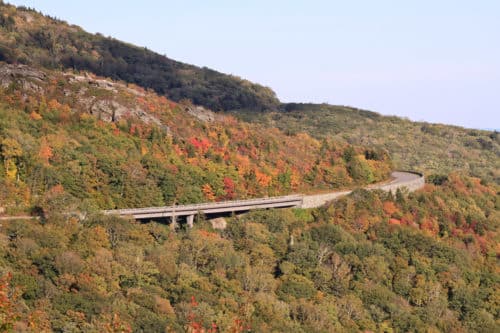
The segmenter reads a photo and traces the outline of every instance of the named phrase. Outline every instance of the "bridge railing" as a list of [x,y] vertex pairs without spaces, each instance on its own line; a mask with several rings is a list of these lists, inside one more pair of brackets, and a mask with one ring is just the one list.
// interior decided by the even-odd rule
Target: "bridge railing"
[[115,214],[118,215],[129,215],[143,213],[152,213],[162,211],[173,211],[196,210],[200,210],[212,208],[219,208],[236,206],[257,204],[276,203],[286,201],[295,201],[302,200],[303,195],[299,194],[292,195],[260,198],[253,199],[233,200],[223,201],[184,205],[163,206],[157,207],[149,207],[133,209],[128,209],[106,210],[102,213],[109,215]]
[[[129,215],[166,214],[170,216],[191,214],[193,212],[200,212],[228,208],[224,211],[230,212],[233,207],[234,211],[243,210],[243,207],[249,207],[253,209],[259,208],[260,205],[264,207],[277,203],[276,207],[289,207],[288,203],[292,203],[295,201],[297,206],[307,208],[317,207],[332,199],[341,195],[347,194],[351,191],[345,191],[341,192],[335,192],[326,194],[312,195],[295,194],[291,195],[238,200],[215,202],[208,202],[195,204],[154,207],[150,207],[131,209],[120,209],[103,211],[104,214],[110,215],[114,214],[123,216]],[[398,173],[414,174],[414,177],[405,180],[396,178],[386,183],[377,184],[367,187],[369,189],[381,189],[387,191],[395,191],[397,188],[406,187],[411,191],[418,189],[424,186],[425,182],[423,174],[412,172],[407,172],[403,171]],[[278,205],[281,203],[285,203],[285,205]],[[397,171],[392,174],[397,174]]]

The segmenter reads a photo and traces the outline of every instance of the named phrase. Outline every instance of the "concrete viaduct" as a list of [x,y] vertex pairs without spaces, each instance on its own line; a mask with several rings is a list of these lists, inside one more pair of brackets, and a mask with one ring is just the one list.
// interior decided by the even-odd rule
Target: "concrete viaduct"
[[[322,206],[327,202],[335,199],[341,196],[351,193],[351,190],[311,195],[304,195],[300,194],[275,197],[267,197],[254,199],[203,203],[197,204],[157,207],[111,210],[103,211],[107,215],[117,215],[123,217],[129,217],[138,220],[150,220],[162,218],[170,218],[172,222],[173,227],[177,226],[177,217],[185,217],[189,227],[193,227],[194,216],[201,213],[206,215],[226,213],[232,213],[248,211],[257,209],[276,208],[287,208],[291,207],[304,208],[313,208]],[[423,187],[425,183],[424,176],[421,174],[410,172],[396,171],[392,173],[392,180],[388,182],[367,186],[366,189],[373,190],[377,189],[394,192],[400,188],[406,188],[410,191],[414,191]]]

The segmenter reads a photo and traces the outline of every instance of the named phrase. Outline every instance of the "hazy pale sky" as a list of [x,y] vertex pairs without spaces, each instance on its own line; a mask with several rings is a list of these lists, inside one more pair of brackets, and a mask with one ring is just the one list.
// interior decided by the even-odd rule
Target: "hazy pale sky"
[[8,0],[12,4],[28,6],[81,27],[90,32],[96,32],[151,49],[174,59],[236,75],[271,87],[283,102],[311,102],[347,105],[424,121],[448,123],[477,128],[500,128],[500,0],[414,0],[402,1],[272,0],[239,1],[235,0],[166,0],[118,1]]

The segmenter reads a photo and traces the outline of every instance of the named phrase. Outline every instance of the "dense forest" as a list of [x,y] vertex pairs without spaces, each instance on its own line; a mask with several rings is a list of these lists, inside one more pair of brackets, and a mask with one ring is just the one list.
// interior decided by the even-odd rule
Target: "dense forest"
[[13,327],[20,332],[357,332],[497,332],[499,328],[499,216],[498,186],[481,184],[479,179],[452,174],[440,186],[428,185],[424,190],[411,194],[358,191],[326,207],[314,210],[267,210],[230,218],[227,230],[215,230],[200,216],[193,229],[172,231],[166,225],[155,223],[140,224],[111,217],[89,215],[84,219],[69,218],[55,210],[46,221],[3,221],[0,231],[0,263],[3,273],[0,283],[0,316],[2,329]]
[[267,126],[276,127],[290,134],[305,132],[317,138],[334,138],[338,142],[374,147],[389,151],[397,168],[416,170],[441,176],[455,170],[463,170],[468,174],[500,183],[499,173],[500,139],[496,133],[452,126],[413,122],[396,117],[387,117],[371,112],[340,106],[309,104],[281,104],[272,90],[247,81],[211,70],[181,63],[142,48],[96,34],[87,33],[81,28],[41,14],[31,9],[1,4],[0,9],[0,60],[12,63],[20,63],[54,69],[86,70],[99,75],[149,88],[177,102],[186,99],[215,111],[235,111],[235,115],[247,121],[259,122]]
[[65,206],[70,210],[155,206],[275,195],[306,191],[347,187],[385,180],[393,169],[387,152],[338,143],[327,139],[319,141],[304,134],[289,137],[278,130],[264,130],[261,126],[240,122],[229,116],[217,115],[190,105],[177,104],[142,88],[84,75],[39,70],[25,66],[0,64],[0,149],[0,205],[12,213],[34,209],[49,211],[57,204]]
[[348,107],[323,104],[294,104],[283,104],[279,112],[258,113],[240,111],[233,114],[241,119],[262,124],[273,128],[276,127],[291,135],[304,132],[319,139],[324,138],[333,139],[338,142],[375,147],[389,152],[396,168],[421,171],[428,175],[443,176],[455,170],[461,170],[467,174],[500,184],[500,137],[497,132],[463,128],[456,126],[416,122],[393,116],[384,116],[377,113]]
[[145,88],[149,88],[175,101],[190,99],[193,103],[215,110],[250,109],[259,111],[278,108],[279,101],[271,89],[234,76],[223,74],[207,68],[201,68],[176,61],[146,49],[97,34],[89,34],[79,27],[41,14],[25,7],[16,7],[0,2],[0,60],[8,62],[40,66],[51,69],[65,68],[90,71],[98,75],[139,85]]
[[[243,332],[500,332],[500,179],[500,142],[497,133],[416,122],[346,107],[308,104],[281,104],[270,89],[207,69],[179,63],[145,49],[86,32],[80,28],[24,8],[0,3],[0,332],[188,332],[192,333]],[[100,214],[101,209],[193,203],[358,187],[386,180],[394,167],[425,172],[428,185],[413,193],[401,189],[394,193],[356,189],[350,194],[316,209],[263,210],[227,217],[223,228],[199,214],[192,229],[182,224],[176,229],[162,221],[138,222]],[[211,111],[239,110],[233,114]]]

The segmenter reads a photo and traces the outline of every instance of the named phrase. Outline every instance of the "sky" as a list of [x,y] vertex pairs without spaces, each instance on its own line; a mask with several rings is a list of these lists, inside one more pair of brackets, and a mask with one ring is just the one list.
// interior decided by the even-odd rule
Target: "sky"
[[452,124],[473,128],[500,129],[500,1],[496,0],[377,0],[352,0],[348,1],[326,0],[177,0],[108,1],[84,0],[7,0],[11,4],[27,6],[81,27],[90,32],[97,32],[150,49],[179,61],[208,67],[271,87],[283,102],[311,102],[353,106],[385,114],[402,116],[414,120]]

